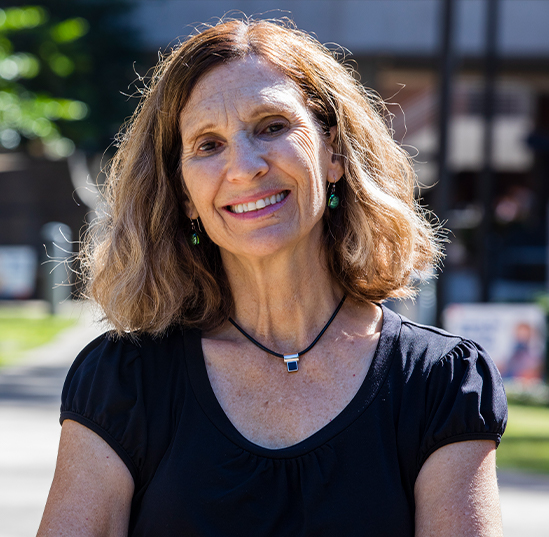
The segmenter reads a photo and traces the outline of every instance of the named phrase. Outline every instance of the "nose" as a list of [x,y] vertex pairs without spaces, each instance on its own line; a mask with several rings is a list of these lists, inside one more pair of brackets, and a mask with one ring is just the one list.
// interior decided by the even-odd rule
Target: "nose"
[[241,182],[253,180],[266,174],[268,170],[268,164],[260,144],[255,143],[246,133],[241,133],[230,142],[228,149],[228,158],[226,172],[226,176],[229,181]]

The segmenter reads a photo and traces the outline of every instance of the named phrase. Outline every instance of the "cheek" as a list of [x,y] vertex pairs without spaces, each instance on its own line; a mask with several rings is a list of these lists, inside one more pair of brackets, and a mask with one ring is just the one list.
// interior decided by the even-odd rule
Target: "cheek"
[[303,176],[305,180],[300,186],[307,194],[307,206],[310,211],[315,214],[323,212],[325,204],[325,195],[326,167],[323,158],[325,152],[324,147],[316,134],[312,135],[307,132],[296,132],[293,141],[296,153],[296,158],[302,170]]
[[320,147],[317,139],[309,133],[297,131],[293,136],[291,141],[294,149],[297,163],[309,177],[311,185],[310,186],[314,188],[314,184],[321,174],[320,160],[319,157],[321,148]]
[[301,153],[309,162],[312,162],[317,151],[317,142],[312,134],[308,130],[302,129],[295,132],[292,138],[296,146],[297,151]]
[[201,214],[208,210],[208,206],[213,206],[213,202],[216,190],[216,185],[213,179],[215,177],[211,170],[206,166],[201,165],[199,166],[194,165],[183,168],[183,176],[185,185],[192,202]]
[[216,212],[214,203],[216,192],[206,180],[198,182],[194,182],[188,186],[188,191],[193,205],[196,212],[196,216],[200,218],[200,225],[206,234],[215,242],[215,240],[218,218]]

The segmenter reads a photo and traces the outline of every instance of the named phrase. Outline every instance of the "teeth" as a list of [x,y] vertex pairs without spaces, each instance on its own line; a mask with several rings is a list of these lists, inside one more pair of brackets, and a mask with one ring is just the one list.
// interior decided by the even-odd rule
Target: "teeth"
[[286,193],[280,193],[263,199],[258,200],[255,202],[251,202],[240,204],[230,206],[230,210],[235,213],[243,213],[258,210],[270,205],[277,203],[281,201],[286,197]]

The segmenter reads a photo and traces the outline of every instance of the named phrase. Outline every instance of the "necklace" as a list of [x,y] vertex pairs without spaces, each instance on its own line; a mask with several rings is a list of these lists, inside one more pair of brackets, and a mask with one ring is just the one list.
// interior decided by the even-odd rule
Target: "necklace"
[[264,351],[279,358],[283,358],[285,363],[287,364],[287,370],[289,373],[298,371],[298,364],[299,358],[312,349],[320,339],[335,318],[337,314],[340,310],[346,298],[346,295],[344,295],[331,317],[311,344],[305,349],[297,353],[291,354],[286,354],[278,353],[269,349],[257,341],[242,328],[230,317],[229,320],[248,340]]

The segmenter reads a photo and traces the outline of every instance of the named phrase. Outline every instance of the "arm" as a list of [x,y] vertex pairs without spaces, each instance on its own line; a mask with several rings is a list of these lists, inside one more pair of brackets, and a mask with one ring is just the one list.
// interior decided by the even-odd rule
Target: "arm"
[[495,442],[487,440],[454,443],[444,446],[436,451],[427,459],[420,472],[415,485],[416,515],[416,537],[502,537],[503,533],[495,467]]
[[127,535],[131,503],[134,487],[133,480],[128,469],[112,448],[95,433],[74,421],[66,420],[63,424],[57,464],[51,489],[37,537],[54,536],[102,536],[115,537]]

